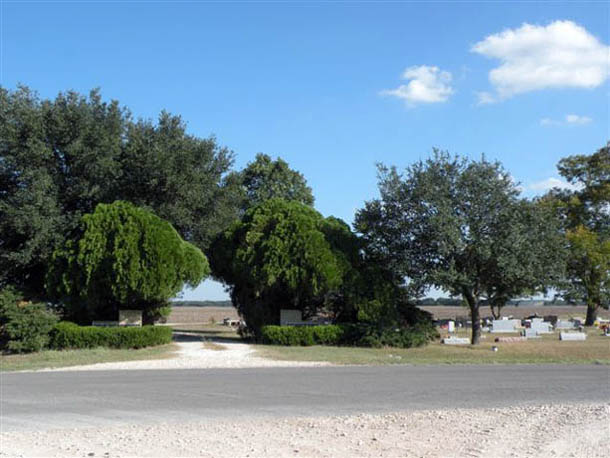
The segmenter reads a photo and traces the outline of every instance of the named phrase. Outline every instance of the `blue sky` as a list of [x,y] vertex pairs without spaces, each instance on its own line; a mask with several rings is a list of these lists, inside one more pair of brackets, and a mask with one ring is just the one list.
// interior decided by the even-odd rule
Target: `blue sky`
[[[482,154],[501,161],[523,187],[526,196],[542,192],[551,184],[561,184],[555,166],[566,155],[594,152],[610,138],[609,83],[610,5],[606,2],[415,2],[403,3],[251,2],[16,2],[2,1],[0,84],[11,89],[22,82],[49,98],[68,88],[83,92],[99,86],[105,98],[117,99],[138,117],[155,118],[162,108],[183,116],[191,133],[205,137],[212,135],[236,153],[236,168],[241,168],[259,152],[282,157],[304,174],[313,189],[318,211],[352,221],[355,210],[376,195],[376,161],[403,167],[430,154],[433,146],[476,158]],[[185,294],[185,298],[216,299],[225,297],[219,285],[209,285]]]

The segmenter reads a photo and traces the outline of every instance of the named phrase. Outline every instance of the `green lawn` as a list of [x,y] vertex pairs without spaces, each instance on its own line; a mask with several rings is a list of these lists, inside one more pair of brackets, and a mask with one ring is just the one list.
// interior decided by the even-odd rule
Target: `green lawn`
[[25,354],[5,355],[0,355],[0,371],[34,370],[48,368],[55,368],[109,362],[141,360],[160,359],[172,357],[176,348],[173,344],[159,346],[135,350],[123,349],[109,349],[103,348],[59,351],[49,350],[36,353]]
[[[498,334],[485,334],[486,337],[479,346],[450,346],[434,342],[424,347],[408,349],[386,348],[378,349],[366,348],[317,346],[307,347],[257,346],[257,355],[279,360],[314,361],[325,361],[337,364],[479,364],[550,363],[606,364],[610,364],[610,338],[601,336],[599,330],[590,330],[586,342],[562,342],[558,340],[558,334],[544,336],[543,338],[520,343],[498,343],[492,342]],[[497,353],[490,350],[493,345],[498,347]]]

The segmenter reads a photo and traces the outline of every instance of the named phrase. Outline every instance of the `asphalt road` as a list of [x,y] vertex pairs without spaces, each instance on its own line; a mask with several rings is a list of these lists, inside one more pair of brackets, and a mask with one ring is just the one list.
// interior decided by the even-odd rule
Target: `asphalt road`
[[0,426],[2,431],[39,430],[138,423],[212,420],[219,417],[348,414],[363,412],[383,412],[419,409],[497,407],[521,404],[610,402],[610,366],[532,365],[486,365],[460,366],[406,366],[234,369],[8,373],[0,374]]

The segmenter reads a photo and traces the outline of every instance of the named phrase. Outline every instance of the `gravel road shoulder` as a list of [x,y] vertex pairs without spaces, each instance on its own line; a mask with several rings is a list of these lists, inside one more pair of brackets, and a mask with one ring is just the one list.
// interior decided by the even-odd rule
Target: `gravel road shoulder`
[[457,409],[418,411],[376,415],[367,414],[347,416],[286,418],[242,418],[234,421],[216,420],[207,422],[117,426],[95,429],[72,429],[22,433],[1,433],[0,457],[120,457],[131,456],[154,457],[162,456],[243,457],[428,457],[432,458],[445,457],[607,457],[610,437],[610,408],[606,405],[544,405],[489,409]]

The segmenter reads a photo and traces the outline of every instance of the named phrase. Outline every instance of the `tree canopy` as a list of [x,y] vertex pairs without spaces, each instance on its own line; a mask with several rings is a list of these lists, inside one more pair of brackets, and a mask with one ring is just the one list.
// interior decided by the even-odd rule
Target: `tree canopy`
[[565,280],[558,285],[565,299],[572,301],[583,300],[587,302],[587,315],[585,323],[588,327],[595,322],[599,306],[609,308],[610,302],[610,143],[591,155],[578,155],[566,157],[560,161],[558,167],[560,174],[577,188],[572,190],[553,190],[544,199],[559,211],[569,247],[569,255],[567,261],[567,274]]
[[182,237],[205,250],[213,237],[238,217],[240,186],[227,178],[233,162],[233,153],[226,148],[218,145],[214,138],[201,139],[188,134],[181,118],[162,111],[156,123],[148,120],[134,120],[128,110],[115,101],[105,102],[96,89],[86,97],[74,92],[61,93],[53,100],[41,99],[25,86],[12,91],[0,87],[0,263],[0,286],[10,284],[25,290],[31,297],[44,295],[44,274],[54,249],[76,230],[83,215],[94,211],[97,204],[125,200],[150,210],[173,225]]
[[280,158],[273,160],[269,155],[258,153],[254,161],[249,163],[243,170],[237,173],[238,181],[243,187],[245,194],[244,209],[251,207],[273,198],[278,198],[290,201],[296,201],[312,207],[315,201],[311,189],[307,184],[306,180],[301,173],[290,168],[287,162]]
[[476,161],[451,157],[446,152],[436,151],[433,158],[417,163],[408,168],[403,176],[394,168],[379,166],[379,178],[380,198],[368,202],[356,215],[356,228],[363,236],[368,247],[399,276],[406,278],[412,290],[417,294],[432,286],[441,288],[456,296],[460,294],[469,305],[473,324],[472,343],[477,344],[480,338],[479,305],[483,297],[505,301],[513,295],[545,286],[549,278],[544,267],[555,273],[561,268],[561,252],[560,239],[553,236],[552,221],[547,231],[544,225],[544,216],[529,204],[519,200],[517,186],[499,163],[493,163],[483,159]]
[[347,266],[345,259],[326,238],[325,229],[329,233],[337,229],[337,221],[324,219],[317,211],[299,202],[279,199],[269,199],[246,211],[242,220],[235,223],[217,238],[210,249],[210,261],[213,275],[228,285],[233,303],[244,318],[250,332],[257,337],[261,326],[267,324],[279,324],[281,308],[301,310],[305,316],[312,316],[323,304],[325,294],[341,285]]
[[76,235],[55,251],[47,279],[47,286],[50,296],[67,305],[68,313],[80,321],[95,319],[116,320],[119,308],[143,310],[146,321],[154,319],[161,308],[186,285],[195,287],[210,273],[207,259],[197,247],[183,240],[171,225],[150,212],[126,202],[117,201],[111,204],[98,204],[94,212],[83,216]]

